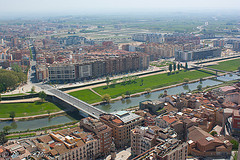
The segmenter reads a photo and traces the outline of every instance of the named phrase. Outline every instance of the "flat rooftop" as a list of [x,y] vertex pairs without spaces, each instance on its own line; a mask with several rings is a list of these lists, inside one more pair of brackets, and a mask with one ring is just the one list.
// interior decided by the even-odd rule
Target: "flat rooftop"
[[141,117],[141,116],[135,114],[127,111],[119,111],[111,113],[117,116],[117,117],[121,119],[124,123],[127,123],[132,121]]

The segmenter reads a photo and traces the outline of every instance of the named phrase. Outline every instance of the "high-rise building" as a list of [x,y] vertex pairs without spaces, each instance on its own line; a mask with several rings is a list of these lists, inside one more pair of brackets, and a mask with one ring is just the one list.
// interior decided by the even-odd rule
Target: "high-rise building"
[[130,144],[131,138],[131,130],[135,128],[135,126],[141,126],[143,122],[143,117],[140,116],[130,112],[124,111],[117,111],[119,112],[114,112],[110,114],[104,114],[100,115],[100,120],[107,125],[112,128],[113,138],[114,138],[114,142],[117,148],[120,148],[131,145]]
[[105,124],[100,121],[101,120],[90,118],[92,117],[89,117],[85,118],[80,121],[80,125],[88,130],[93,132],[97,135],[100,140],[100,152],[105,156],[109,154],[111,150],[112,138],[112,128],[111,128]]
[[188,155],[188,144],[184,142],[185,143],[181,143],[181,141],[176,139],[165,139],[167,140],[162,140],[162,142],[155,146],[143,153],[132,159],[133,160],[171,160],[186,160],[186,159]]
[[232,128],[235,135],[238,135],[240,132],[240,110],[235,110],[233,111],[232,120]]

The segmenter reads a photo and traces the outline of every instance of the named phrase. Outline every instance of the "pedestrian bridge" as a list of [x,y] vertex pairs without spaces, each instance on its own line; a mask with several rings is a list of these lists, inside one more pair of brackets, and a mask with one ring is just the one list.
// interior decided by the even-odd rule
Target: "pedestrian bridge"
[[196,65],[192,65],[192,67],[198,68],[202,68],[206,70],[208,70],[215,71],[217,76],[217,72],[223,72],[224,73],[233,74],[240,75],[239,73],[232,72],[230,71],[226,71],[217,69],[205,67],[206,66]]

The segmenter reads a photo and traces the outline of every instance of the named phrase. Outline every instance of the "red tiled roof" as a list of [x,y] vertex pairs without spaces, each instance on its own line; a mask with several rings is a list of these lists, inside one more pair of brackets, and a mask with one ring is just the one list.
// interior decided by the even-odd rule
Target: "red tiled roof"
[[167,115],[165,116],[164,116],[161,118],[170,124],[178,120],[174,117],[171,117]]

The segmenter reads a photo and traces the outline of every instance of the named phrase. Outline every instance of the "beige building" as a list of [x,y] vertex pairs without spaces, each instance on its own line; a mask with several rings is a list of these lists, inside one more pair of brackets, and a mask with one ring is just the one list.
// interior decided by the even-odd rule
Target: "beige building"
[[204,131],[200,128],[195,126],[193,126],[188,129],[188,135],[189,153],[195,156],[214,157],[218,156],[220,157],[227,156],[231,155],[232,148],[232,144],[227,140],[223,139],[219,139],[218,137],[214,137],[210,134],[209,133]]
[[100,115],[100,120],[110,127],[112,128],[114,142],[117,148],[121,148],[127,146],[128,146],[132,143],[130,143],[131,139],[131,130],[135,128],[137,126],[141,126],[143,122],[143,117],[140,116],[130,112],[124,111],[117,111],[119,112],[114,112],[111,114],[104,114]]
[[38,80],[39,81],[43,81],[48,80],[48,70],[46,66],[44,65],[37,65],[36,70],[36,76]]
[[156,142],[156,136],[154,132],[151,128],[147,127],[142,127],[139,126],[135,127],[131,132],[131,151],[134,156],[138,155],[148,150],[154,146],[155,146]]
[[157,126],[150,126],[146,127],[136,126],[135,129],[131,130],[131,151],[133,156],[139,155],[147,151],[153,147],[161,143],[163,143],[163,140],[171,138],[172,139],[177,137],[177,134],[170,128],[164,129]]
[[48,135],[42,136],[37,138],[34,142],[37,147],[39,151],[43,152],[48,159],[61,160],[84,160],[95,159],[99,156],[100,148],[100,140],[94,133],[90,132],[84,132],[82,128],[76,127],[76,128],[61,130],[62,131],[53,132]]
[[74,81],[75,79],[75,68],[74,64],[58,64],[60,65],[55,64],[48,67],[49,75],[49,80],[52,81]]
[[133,160],[171,160],[186,160],[186,159],[188,155],[188,144],[184,142],[185,143],[181,143],[181,141],[176,139],[167,139],[161,143],[145,152],[132,159]]
[[91,78],[92,76],[92,66],[89,62],[89,64],[77,64],[75,65],[76,73],[76,79],[80,80],[86,78]]
[[225,101],[228,102],[232,102],[237,104],[240,105],[240,93],[239,92],[235,92],[233,93],[229,93],[225,95]]
[[101,120],[90,118],[92,117],[89,117],[85,118],[80,121],[80,125],[88,130],[93,132],[97,135],[100,140],[100,152],[105,156],[109,154],[110,152],[112,141],[112,128],[111,128],[105,124],[100,121]]

